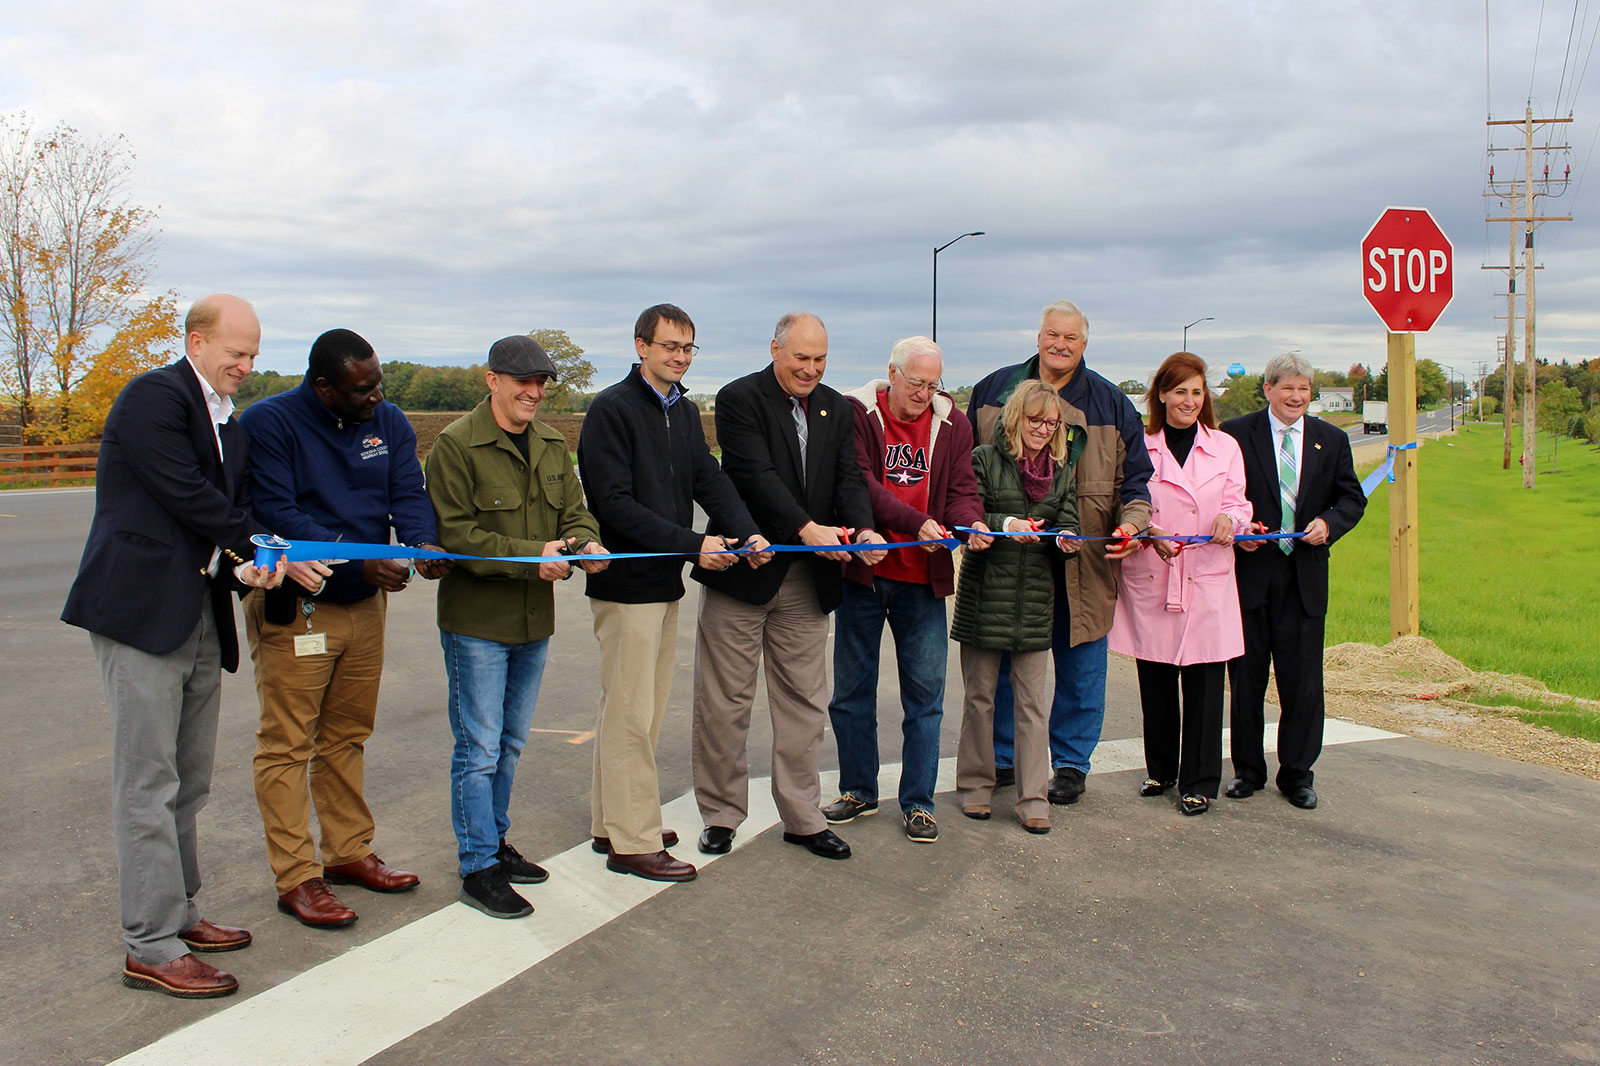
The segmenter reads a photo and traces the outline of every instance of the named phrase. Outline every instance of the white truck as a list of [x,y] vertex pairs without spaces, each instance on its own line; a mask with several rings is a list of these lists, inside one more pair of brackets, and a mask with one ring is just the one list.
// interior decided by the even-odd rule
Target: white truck
[[1363,432],[1367,434],[1387,434],[1387,401],[1377,401],[1367,400],[1363,402],[1362,415]]

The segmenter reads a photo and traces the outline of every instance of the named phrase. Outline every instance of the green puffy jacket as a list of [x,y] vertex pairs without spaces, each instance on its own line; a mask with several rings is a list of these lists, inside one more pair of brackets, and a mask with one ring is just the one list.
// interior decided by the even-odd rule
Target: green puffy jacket
[[[1024,545],[1009,537],[996,539],[986,551],[965,551],[951,629],[952,640],[986,649],[1016,651],[1044,651],[1052,646],[1054,587],[1051,556],[1061,554],[1053,539],[1044,538],[1037,544]],[[985,511],[985,524],[998,531],[1007,517],[1041,518],[1047,528],[1077,533],[1079,526],[1073,467],[1086,442],[1081,427],[1069,427],[1068,458],[1058,464],[1049,492],[1035,504],[1028,504],[1018,463],[1002,441],[977,447],[971,456]]]

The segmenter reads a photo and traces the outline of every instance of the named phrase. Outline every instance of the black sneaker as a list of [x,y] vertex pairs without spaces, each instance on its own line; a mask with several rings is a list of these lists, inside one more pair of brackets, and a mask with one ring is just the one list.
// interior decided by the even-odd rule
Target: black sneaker
[[500,864],[486,868],[463,877],[459,900],[495,918],[510,919],[525,917],[533,912],[534,908],[511,888],[506,872]]
[[822,813],[829,824],[845,824],[853,821],[857,818],[870,816],[877,813],[878,805],[875,801],[870,803],[864,801],[851,792],[844,792],[834,803],[822,809]]
[[903,816],[906,836],[913,842],[926,843],[936,842],[939,838],[937,823],[929,812],[920,809],[916,809]]
[[502,838],[496,857],[511,883],[522,884],[539,884],[548,880],[548,872],[543,868],[525,859],[516,849]]
[[995,771],[995,788],[1010,787],[1015,785],[1015,771],[1014,767],[997,767]]
[[1056,772],[1048,791],[1048,799],[1051,804],[1060,805],[1075,804],[1086,790],[1086,776],[1083,771],[1073,767],[1061,767]]

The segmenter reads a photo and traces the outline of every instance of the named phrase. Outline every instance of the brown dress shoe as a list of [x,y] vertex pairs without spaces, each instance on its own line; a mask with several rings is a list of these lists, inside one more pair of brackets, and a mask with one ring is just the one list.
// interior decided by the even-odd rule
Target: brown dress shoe
[[641,854],[610,854],[606,863],[607,869],[617,873],[630,874],[649,880],[667,882],[681,882],[696,879],[697,871],[694,866],[676,859],[663,849],[655,853]]
[[376,855],[370,853],[360,860],[324,868],[324,879],[331,884],[355,884],[373,891],[391,893],[407,891],[417,886],[419,882],[418,875],[389,867]]
[[[611,854],[610,838],[595,835],[592,839],[591,847],[594,852],[601,854]],[[673,829],[664,829],[662,832],[663,848],[671,848],[677,846],[679,842],[678,834]]]
[[1023,826],[1028,833],[1035,834],[1046,834],[1050,832],[1051,828],[1051,824],[1049,818],[1028,818],[1023,822]]
[[203,919],[193,927],[178,934],[179,939],[194,952],[223,952],[241,949],[251,945],[252,937],[248,930],[218,925]]
[[147,966],[137,962],[130,956],[126,958],[122,981],[126,987],[156,991],[179,998],[216,998],[234,994],[238,989],[238,981],[232,974],[213,967],[199,959],[193,953],[188,953],[163,965]]
[[339,901],[322,878],[311,878],[279,898],[278,905],[279,910],[294,917],[306,925],[317,928],[333,928],[347,926],[357,921],[357,914]]

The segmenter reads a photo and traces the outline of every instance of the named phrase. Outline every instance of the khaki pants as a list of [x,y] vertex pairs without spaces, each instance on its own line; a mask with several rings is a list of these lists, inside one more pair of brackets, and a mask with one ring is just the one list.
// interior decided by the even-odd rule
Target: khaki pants
[[[297,610],[295,620],[285,627],[264,623],[264,598],[258,590],[244,598],[244,612],[261,713],[253,766],[256,795],[264,826],[267,852],[280,896],[323,872],[323,866],[352,862],[369,855],[375,830],[373,817],[363,797],[365,743],[373,731],[384,656],[385,593],[354,604],[317,603],[310,620],[311,631],[327,637],[324,654],[295,656],[294,637],[307,632],[306,617]],[[314,803],[320,828],[322,861],[318,863],[308,821]]]
[[759,663],[764,662],[773,732],[772,791],[785,830],[808,835],[828,828],[819,808],[821,794],[818,769],[828,697],[825,655],[829,620],[818,604],[808,564],[792,565],[777,595],[765,605],[751,605],[711,589],[702,590],[696,645],[693,735],[693,769],[697,801],[706,825],[737,828],[748,816],[748,776],[747,741]]
[[600,645],[602,698],[595,749],[591,805],[591,834],[609,838],[614,854],[649,854],[663,850],[661,809],[655,751],[670,692],[675,656],[678,602],[633,604],[591,599],[595,633]]
[[[1016,795],[1015,811],[1019,819],[1050,817],[1047,793],[1052,773],[1049,743],[1049,717],[1053,692],[1049,676],[1050,652],[1011,652],[1011,680],[1014,692]],[[995,780],[995,763],[993,733],[994,695],[1002,652],[962,644],[960,653],[965,693],[956,771],[956,790],[963,806],[991,804]]]

